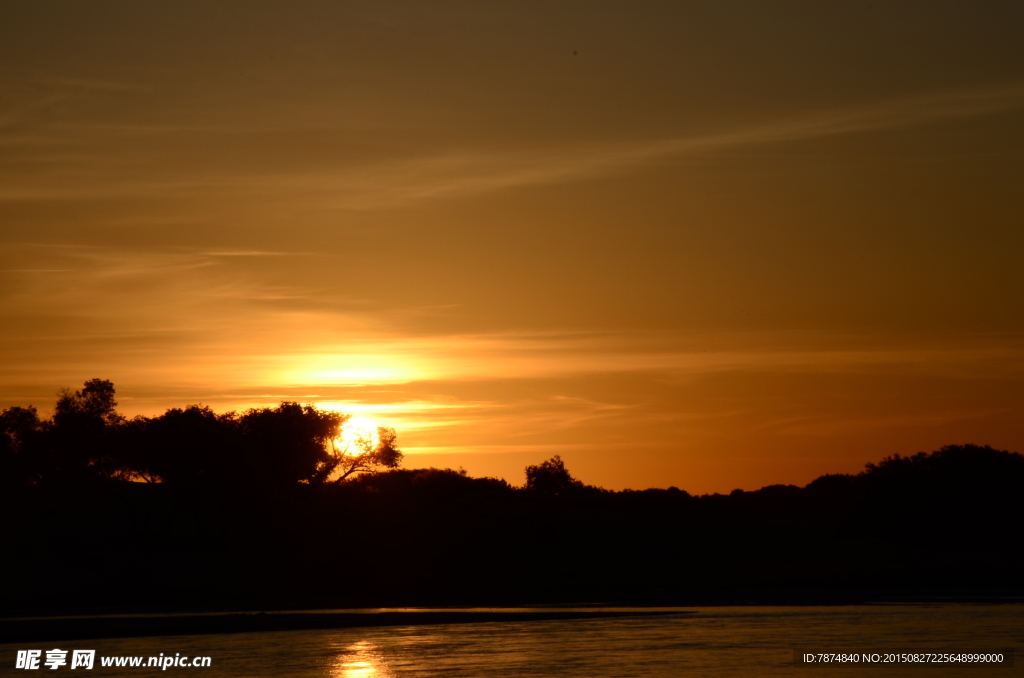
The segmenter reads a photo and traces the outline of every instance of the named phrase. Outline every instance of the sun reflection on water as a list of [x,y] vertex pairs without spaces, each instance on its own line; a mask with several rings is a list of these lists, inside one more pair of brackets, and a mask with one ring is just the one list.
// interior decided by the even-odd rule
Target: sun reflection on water
[[383,654],[373,643],[366,641],[360,641],[349,646],[336,656],[331,673],[334,678],[389,678],[393,675],[384,662]]

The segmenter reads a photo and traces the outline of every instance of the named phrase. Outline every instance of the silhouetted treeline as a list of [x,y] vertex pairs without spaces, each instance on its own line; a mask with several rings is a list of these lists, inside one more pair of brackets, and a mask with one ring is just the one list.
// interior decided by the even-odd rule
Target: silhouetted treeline
[[95,379],[78,392],[62,394],[52,419],[44,422],[29,408],[12,408],[0,414],[0,450],[4,483],[2,528],[9,545],[2,605],[6,611],[322,607],[435,604],[789,602],[850,602],[883,598],[1021,595],[1024,551],[1019,535],[1024,511],[1024,456],[975,445],[948,446],[929,454],[889,457],[855,475],[824,475],[805,487],[775,485],[750,492],[694,496],[676,488],[612,492],[580,483],[557,457],[527,468],[523,487],[446,469],[396,469],[400,457],[391,431],[376,446],[341,455],[330,445],[345,417],[294,404],[225,415],[195,406],[147,419],[124,420],[114,409],[112,385]]
[[354,450],[337,450],[334,442],[349,416],[287,401],[276,408],[254,408],[240,414],[233,412],[218,414],[203,405],[171,410],[156,418],[139,417],[129,420],[116,412],[115,390],[112,382],[93,378],[79,391],[62,390],[51,419],[41,420],[35,407],[13,407],[0,413],[0,480],[6,488],[37,485],[93,485],[119,481],[159,482],[187,488],[215,487],[220,490],[277,491],[298,483],[317,484],[346,478],[356,472],[398,467],[402,458],[392,429],[380,427],[372,445],[366,441]]

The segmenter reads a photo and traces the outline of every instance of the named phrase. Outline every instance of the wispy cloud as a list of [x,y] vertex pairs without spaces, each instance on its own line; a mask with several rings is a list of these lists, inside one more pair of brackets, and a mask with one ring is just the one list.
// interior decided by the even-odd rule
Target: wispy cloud
[[752,145],[783,143],[839,135],[907,127],[939,121],[973,117],[1024,107],[1024,85],[1015,85],[931,93],[886,101],[814,112],[801,116],[753,124],[729,130],[650,141],[623,143],[596,143],[579,147],[487,152],[456,152],[397,162],[374,168],[360,178],[323,176],[321,181],[350,189],[362,206],[369,207],[398,200],[427,198],[488,191],[521,186],[557,183],[625,172],[650,164],[689,156],[706,155]]
[[586,376],[647,373],[670,379],[731,372],[941,374],[946,377],[1018,377],[1024,370],[1024,356],[1019,337],[987,338],[925,346],[887,341],[853,341],[840,337],[795,332],[777,334],[761,331],[729,336],[709,330],[701,334],[672,331],[512,331],[477,333],[418,332],[401,323],[401,309],[384,309],[296,283],[272,284],[241,265],[249,258],[305,256],[301,253],[253,250],[173,251],[130,251],[107,247],[7,246],[0,301],[9,327],[0,340],[10,358],[7,377],[20,373],[19,356],[30,371],[43,360],[54,370],[115,369],[171,384],[217,385],[218,389],[264,385],[317,389],[370,385],[539,380]]
[[284,257],[313,256],[321,257],[326,255],[321,253],[303,252],[277,251],[249,250],[210,250],[199,253],[204,256],[215,257]]
[[[724,129],[652,140],[600,141],[570,146],[547,146],[531,148],[451,148],[440,152],[413,157],[366,160],[358,163],[312,170],[299,168],[285,173],[225,169],[216,174],[193,170],[168,177],[119,177],[116,182],[102,176],[84,175],[54,183],[41,176],[38,181],[12,181],[0,190],[0,200],[134,196],[146,195],[193,196],[211,192],[223,197],[242,193],[257,202],[276,195],[301,196],[319,208],[369,209],[423,199],[454,197],[520,187],[561,183],[631,172],[649,165],[737,150],[746,147],[909,127],[943,121],[969,118],[1024,108],[1024,84],[1007,85],[926,93],[889,100],[816,111]],[[51,98],[11,114],[11,120],[22,119],[29,111],[54,102]],[[181,128],[165,130],[180,142]],[[151,135],[158,138],[162,131],[152,127]]]
[[858,430],[906,428],[928,429],[959,422],[978,420],[1001,415],[1013,415],[1013,410],[1005,407],[1001,408],[970,406],[966,408],[867,415],[855,413],[829,412],[768,421],[752,428],[766,434],[796,436],[838,436],[855,434]]
[[0,112],[0,142],[11,133],[5,129],[33,119],[33,117],[67,98],[64,94],[51,94]]
[[136,84],[130,85],[123,82],[99,78],[49,77],[40,77],[36,80],[42,84],[60,88],[66,88],[74,90],[103,91],[140,91],[149,89]]

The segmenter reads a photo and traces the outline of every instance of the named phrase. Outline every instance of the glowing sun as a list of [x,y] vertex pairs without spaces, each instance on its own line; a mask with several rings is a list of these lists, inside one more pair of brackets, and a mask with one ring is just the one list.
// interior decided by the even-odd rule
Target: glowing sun
[[373,450],[379,445],[380,441],[376,422],[364,417],[351,417],[343,426],[337,441],[337,448],[339,452],[350,454],[360,454]]

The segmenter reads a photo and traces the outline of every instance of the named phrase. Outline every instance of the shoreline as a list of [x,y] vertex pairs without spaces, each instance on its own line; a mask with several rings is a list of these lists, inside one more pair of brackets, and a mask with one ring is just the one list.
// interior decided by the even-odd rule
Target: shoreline
[[1015,596],[995,597],[929,597],[830,603],[756,602],[651,606],[635,605],[594,605],[580,604],[541,606],[419,608],[415,607],[283,610],[96,614],[90,615],[32,616],[0,618],[0,644],[77,640],[272,632],[280,631],[534,621],[582,620],[639,617],[690,615],[704,608],[759,607],[830,607],[968,605],[1022,605],[1024,598]]
[[262,612],[188,613],[160,615],[124,615],[57,617],[29,617],[0,619],[0,643],[32,642],[147,637],[154,636],[198,635],[326,629],[522,621],[581,620],[647,616],[681,615],[693,612],[681,609],[608,608],[591,610],[539,608],[535,610],[525,608],[491,609],[407,609],[393,610]]

